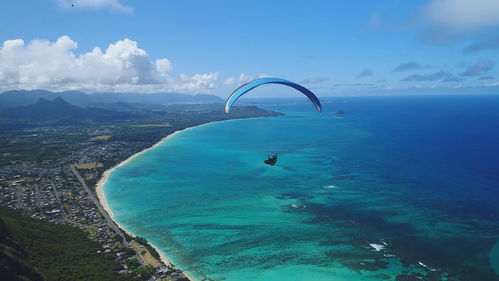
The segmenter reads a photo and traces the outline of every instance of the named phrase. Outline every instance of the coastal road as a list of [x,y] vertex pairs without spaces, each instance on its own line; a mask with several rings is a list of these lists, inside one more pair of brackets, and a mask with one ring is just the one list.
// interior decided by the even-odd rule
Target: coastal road
[[43,209],[41,199],[40,191],[38,185],[39,184],[35,184],[34,188],[34,192],[36,204],[38,207],[40,212],[43,213]]
[[63,220],[67,222],[68,221],[69,221],[67,214],[63,206],[62,201],[60,198],[58,191],[55,185],[55,184],[50,187],[53,189],[53,192],[58,203],[63,216]]
[[81,184],[88,194],[89,197],[94,203],[97,207],[99,211],[105,219],[111,229],[113,229],[117,234],[121,236],[123,244],[127,247],[130,247],[129,243],[126,240],[124,236],[120,230],[100,203],[99,201],[94,194],[86,184],[86,183],[74,166],[73,164],[69,165],[69,166],[71,170]]

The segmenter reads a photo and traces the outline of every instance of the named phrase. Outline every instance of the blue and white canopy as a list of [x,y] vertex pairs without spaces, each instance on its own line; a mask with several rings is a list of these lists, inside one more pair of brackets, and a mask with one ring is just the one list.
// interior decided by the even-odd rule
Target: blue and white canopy
[[232,106],[236,100],[244,94],[253,89],[261,85],[266,84],[280,84],[288,86],[293,88],[299,91],[308,97],[313,104],[320,113],[322,111],[321,104],[319,100],[316,95],[306,88],[300,85],[284,79],[276,78],[260,78],[251,81],[251,82],[242,85],[233,92],[228,98],[225,107],[225,113],[229,113]]

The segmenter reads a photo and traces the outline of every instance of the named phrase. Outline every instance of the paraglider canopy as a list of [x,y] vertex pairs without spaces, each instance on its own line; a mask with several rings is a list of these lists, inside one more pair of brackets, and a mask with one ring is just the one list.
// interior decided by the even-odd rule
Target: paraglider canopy
[[299,91],[309,98],[319,112],[322,112],[321,104],[319,100],[316,95],[306,88],[300,85],[284,79],[276,78],[260,78],[251,81],[248,83],[242,85],[233,92],[232,93],[227,100],[225,107],[225,113],[229,113],[232,106],[236,100],[244,94],[257,87],[264,84],[279,84],[288,86],[293,88]]

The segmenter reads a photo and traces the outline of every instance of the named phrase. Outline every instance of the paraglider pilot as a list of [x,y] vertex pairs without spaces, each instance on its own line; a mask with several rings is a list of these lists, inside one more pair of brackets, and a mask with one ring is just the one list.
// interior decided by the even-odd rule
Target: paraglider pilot
[[264,160],[264,162],[265,164],[274,166],[276,163],[278,158],[276,154],[274,154],[271,158],[269,155],[267,160]]

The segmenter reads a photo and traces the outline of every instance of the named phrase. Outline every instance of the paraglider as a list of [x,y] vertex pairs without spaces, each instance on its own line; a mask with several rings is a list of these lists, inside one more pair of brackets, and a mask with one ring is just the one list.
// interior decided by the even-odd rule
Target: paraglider
[[276,78],[260,78],[251,81],[248,83],[242,85],[233,92],[231,94],[227,100],[225,107],[225,113],[228,114],[232,106],[236,100],[244,94],[261,85],[266,84],[279,84],[288,86],[293,88],[299,91],[309,98],[309,100],[313,103],[317,110],[317,111],[321,112],[322,110],[321,104],[319,100],[316,95],[306,88],[300,85],[284,79]]
[[[231,108],[235,101],[244,94],[261,85],[268,84],[279,84],[291,87],[306,95],[313,104],[319,113],[322,111],[321,103],[320,102],[316,95],[306,88],[300,85],[284,79],[276,78],[259,78],[242,85],[235,90],[231,94],[228,98],[226,102],[225,109],[225,113],[229,114]],[[274,166],[278,159],[276,153],[272,157],[268,156],[264,163],[268,165]]]
[[274,166],[276,163],[278,158],[276,154],[274,154],[271,158],[269,155],[267,160],[264,160],[264,163],[268,165]]

